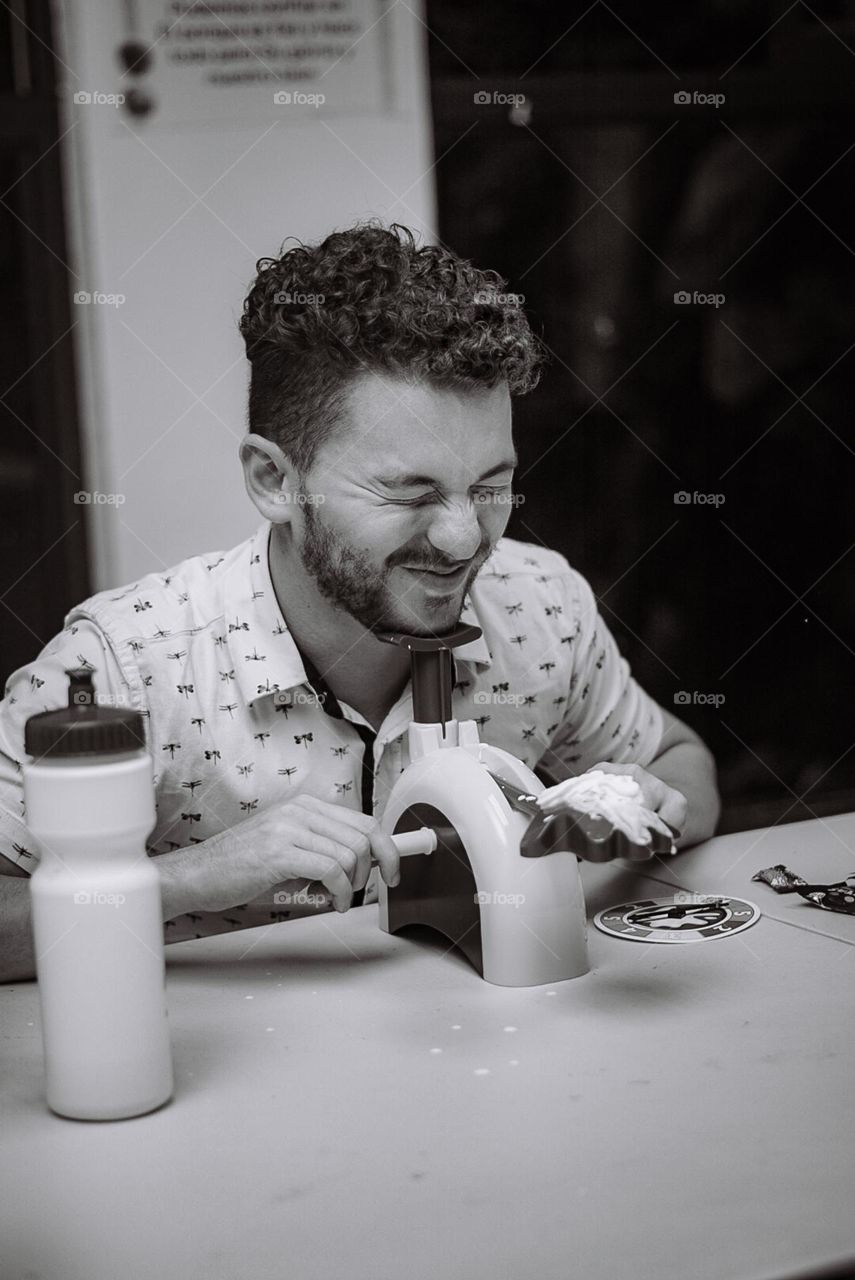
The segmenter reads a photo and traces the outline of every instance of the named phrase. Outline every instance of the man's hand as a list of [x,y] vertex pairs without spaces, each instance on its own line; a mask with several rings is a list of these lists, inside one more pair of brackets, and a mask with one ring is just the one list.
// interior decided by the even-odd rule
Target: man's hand
[[654,812],[678,834],[684,831],[688,815],[688,802],[683,793],[670,786],[636,763],[619,764],[600,762],[591,767],[606,773],[627,775],[635,779],[641,788],[644,805]]
[[354,891],[363,888],[370,874],[373,855],[385,883],[393,887],[400,880],[399,854],[391,837],[383,832],[377,819],[330,800],[330,789],[310,778],[300,794],[260,812],[200,844],[158,856],[157,864],[162,876],[165,919],[189,910],[221,911],[254,900],[277,885],[294,880],[317,881],[326,888],[338,912],[349,910]]

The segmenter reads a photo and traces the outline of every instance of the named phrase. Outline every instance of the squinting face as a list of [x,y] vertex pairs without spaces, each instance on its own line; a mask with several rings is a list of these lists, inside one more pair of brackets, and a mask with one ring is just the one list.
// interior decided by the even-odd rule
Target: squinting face
[[512,440],[510,399],[505,383],[486,391],[448,391],[372,375],[357,380],[350,390],[350,423],[320,450],[300,492],[302,499],[291,517],[296,547],[305,569],[326,599],[347,611],[366,628],[426,635],[441,634],[457,624],[466,592],[506,527],[511,513],[512,477],[516,458]]

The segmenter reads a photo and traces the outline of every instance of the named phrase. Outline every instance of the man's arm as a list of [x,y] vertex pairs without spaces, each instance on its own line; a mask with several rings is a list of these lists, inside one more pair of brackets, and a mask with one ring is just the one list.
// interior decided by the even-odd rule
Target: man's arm
[[[197,909],[209,910],[214,896],[216,909],[227,909],[241,898],[241,887],[229,893],[229,861],[238,862],[241,843],[230,830],[195,844],[152,858],[160,877],[160,900],[163,922]],[[35,941],[32,925],[32,901],[29,895],[29,874],[16,863],[0,853],[0,982],[32,982],[36,977]],[[305,887],[305,881],[294,881],[293,888]]]
[[[229,829],[196,844],[156,856],[152,860],[160,875],[161,899],[161,915],[164,923],[187,912],[228,910],[247,896],[245,883],[234,884],[233,869],[241,867],[241,855],[246,851],[246,840]],[[31,875],[0,853],[0,984],[34,980],[36,974],[29,880]],[[293,880],[293,890],[305,888],[307,878]],[[270,891],[259,895],[259,900],[269,901]]]
[[[185,913],[200,910],[223,910],[232,907],[242,896],[243,886],[234,888],[230,894],[228,867],[238,862],[243,842],[230,829],[196,844],[159,855],[152,860],[161,877],[161,915],[164,923]],[[0,984],[35,980],[36,974],[29,873],[0,853]],[[306,878],[293,881],[293,889],[305,888]],[[269,892],[258,899],[269,900]]]
[[0,855],[0,923],[0,983],[31,981],[36,977],[32,927],[31,923],[29,877],[26,872],[4,856]]
[[[375,861],[385,882],[394,886],[400,881],[399,853],[393,839],[381,829],[378,819],[328,799],[331,788],[326,782],[309,780],[300,794],[256,814],[206,840],[152,858],[160,877],[162,921],[190,912],[224,912],[238,905],[268,904],[274,887],[295,896],[304,894],[308,883],[318,883],[310,910],[299,909],[296,914],[314,914],[316,910],[349,910],[355,892],[364,887]],[[35,976],[30,895],[28,881],[0,873],[0,982],[28,980]],[[3,854],[0,867],[8,861]]]
[[[12,861],[0,853],[0,983],[32,981],[36,976],[29,875]],[[199,876],[199,845],[177,852],[188,855],[183,859],[172,854],[161,856],[170,859],[167,873],[161,875],[163,922],[195,906],[195,889]]]
[[677,842],[679,849],[709,839],[713,835],[719,819],[721,808],[714,757],[698,735],[691,728],[665,709],[660,707],[664,721],[662,737],[658,754],[647,767],[647,771],[686,798],[688,810],[681,837]]

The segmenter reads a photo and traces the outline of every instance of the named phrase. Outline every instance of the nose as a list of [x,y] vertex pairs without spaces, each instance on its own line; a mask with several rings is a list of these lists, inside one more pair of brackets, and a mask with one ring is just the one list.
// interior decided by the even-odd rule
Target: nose
[[470,561],[477,553],[483,540],[477,509],[471,500],[459,501],[447,501],[436,513],[427,532],[428,539],[436,550],[442,553],[448,563]]

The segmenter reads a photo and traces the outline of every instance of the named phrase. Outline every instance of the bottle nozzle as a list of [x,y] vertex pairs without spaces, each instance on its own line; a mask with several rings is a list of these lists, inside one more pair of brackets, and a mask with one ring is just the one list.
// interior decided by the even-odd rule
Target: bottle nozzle
[[68,705],[70,709],[93,706],[95,702],[95,694],[92,669],[82,667],[66,669],[65,673],[69,679],[69,686]]
[[145,745],[145,734],[142,713],[129,706],[114,707],[101,705],[97,700],[92,667],[65,668],[69,683],[67,705],[32,716],[26,721],[24,743],[26,753],[40,760],[46,757],[79,757],[141,750]]

